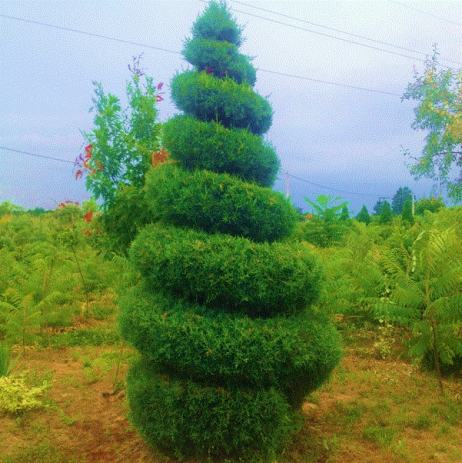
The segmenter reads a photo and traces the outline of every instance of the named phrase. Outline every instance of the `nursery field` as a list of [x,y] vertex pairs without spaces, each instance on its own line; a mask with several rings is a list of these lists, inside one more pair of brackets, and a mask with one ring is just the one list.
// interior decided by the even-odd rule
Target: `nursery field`
[[[380,337],[376,330],[350,328],[342,324],[345,343],[345,356],[329,382],[307,399],[303,406],[304,425],[278,463],[345,462],[462,462],[462,383],[454,379],[444,380],[445,396],[439,394],[438,385],[433,375],[421,371],[403,358],[403,347],[397,344],[391,356],[385,360],[380,359],[375,344]],[[1,463],[130,462],[171,463],[175,461],[152,452],[131,426],[127,418],[128,409],[125,399],[123,380],[129,358],[136,354],[130,348],[105,343],[106,330],[114,326],[112,319],[108,319],[98,327],[80,327],[81,333],[101,331],[100,346],[88,345],[98,337],[80,337],[81,345],[71,347],[41,348],[30,348],[16,366],[16,371],[24,373],[29,385],[40,384],[46,379],[50,386],[43,399],[44,408],[15,416],[3,415],[0,419],[2,438],[0,442]],[[396,340],[401,339],[400,333],[396,333]],[[115,378],[120,359],[120,370]]]
[[[117,293],[128,270],[126,258],[109,252],[97,220],[88,212],[94,206],[90,203],[80,207],[69,203],[45,214],[24,213],[4,214],[0,219],[0,251],[4,264],[0,269],[1,314],[0,319],[1,355],[9,357],[9,365],[0,376],[0,463],[125,462],[173,463],[177,461],[150,449],[130,422],[125,379],[128,367],[139,354],[119,337]],[[277,463],[342,462],[462,462],[462,383],[460,379],[460,321],[440,314],[436,333],[440,339],[441,384],[425,353],[433,343],[426,336],[425,318],[413,312],[412,290],[419,282],[419,256],[425,255],[425,248],[419,248],[423,232],[443,233],[460,220],[461,209],[450,208],[436,213],[425,212],[413,225],[403,223],[398,216],[387,224],[370,223],[366,225],[355,220],[330,222],[301,220],[292,239],[316,254],[324,269],[323,291],[314,310],[325,312],[331,318],[343,339],[343,358],[328,381],[304,400],[302,407],[302,427]],[[396,278],[406,267],[406,256],[414,263],[413,280],[395,296]],[[453,253],[460,262],[459,241],[452,243],[449,238],[438,247],[447,264]],[[393,255],[400,255],[400,261],[393,274]],[[321,236],[323,243],[314,243]]]

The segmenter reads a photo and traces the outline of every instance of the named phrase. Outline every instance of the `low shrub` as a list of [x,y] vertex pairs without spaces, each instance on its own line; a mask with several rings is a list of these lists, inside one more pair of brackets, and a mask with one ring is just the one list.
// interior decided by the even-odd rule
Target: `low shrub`
[[297,243],[255,243],[244,238],[218,234],[210,235],[204,232],[184,229],[159,223],[146,226],[133,242],[130,252],[131,258],[153,291],[162,291],[185,298],[190,301],[213,307],[219,307],[256,315],[272,315],[280,313],[300,311],[314,302],[318,297],[321,272],[315,257],[309,250]]
[[196,38],[187,41],[183,49],[183,54],[186,60],[193,65],[200,71],[206,71],[211,73],[217,77],[228,77],[234,80],[238,83],[246,83],[253,86],[256,80],[256,70],[252,65],[249,57],[239,53],[238,48],[230,42]]
[[282,194],[254,184],[245,182],[227,174],[219,174],[204,170],[186,171],[173,164],[164,164],[150,171],[146,179],[146,201],[150,208],[154,218],[176,225],[184,225],[200,229],[212,233],[225,233],[237,236],[242,236],[259,242],[280,240],[290,234],[298,218],[297,212],[290,203]]
[[17,414],[44,407],[41,398],[49,386],[45,381],[41,386],[31,387],[27,386],[23,377],[17,377],[5,376],[0,378],[0,412],[12,414]]
[[171,83],[172,98],[178,108],[188,115],[192,115],[203,121],[218,121],[226,127],[239,128],[246,128],[256,134],[264,134],[272,124],[272,109],[267,100],[255,92],[250,85],[237,83],[231,78],[218,78],[205,72],[187,71],[175,76]]
[[289,435],[297,428],[299,423],[284,397],[273,389],[252,390],[241,388],[226,388],[202,385],[189,380],[173,379],[161,374],[154,373],[141,361],[128,370],[127,389],[131,412],[131,418],[137,428],[148,442],[159,449],[173,453],[177,458],[198,457],[203,461],[209,458],[229,459],[226,461],[272,462],[278,452],[287,442]]
[[244,180],[258,183],[264,186],[270,186],[274,183],[280,164],[274,149],[260,137],[253,134],[245,129],[229,129],[214,121],[207,122],[201,121],[189,116],[179,115],[167,121],[163,126],[163,143],[173,159],[179,161],[183,167],[189,170],[198,169],[204,169],[220,173],[228,173],[239,177]]

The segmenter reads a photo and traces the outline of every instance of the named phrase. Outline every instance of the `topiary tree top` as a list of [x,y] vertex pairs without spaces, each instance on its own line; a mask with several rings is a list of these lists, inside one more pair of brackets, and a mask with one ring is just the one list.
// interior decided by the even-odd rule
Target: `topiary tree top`
[[234,461],[267,462],[273,460],[297,428],[299,408],[305,396],[324,381],[338,361],[340,353],[337,334],[321,315],[309,309],[319,295],[320,269],[317,261],[308,249],[297,243],[285,241],[298,219],[297,212],[284,196],[269,189],[280,166],[274,149],[260,137],[271,125],[272,111],[268,101],[254,91],[255,71],[248,57],[239,53],[242,33],[223,2],[212,1],[193,26],[193,35],[185,42],[184,55],[195,69],[175,75],[172,81],[172,97],[183,114],[174,117],[164,124],[163,143],[171,158],[149,171],[146,181],[146,198],[156,222],[142,229],[130,248],[130,258],[142,276],[140,284],[128,290],[122,299],[121,329],[123,334],[141,353],[141,358],[128,375],[128,394],[133,422],[149,443],[177,456],[193,455],[201,460],[226,458]]

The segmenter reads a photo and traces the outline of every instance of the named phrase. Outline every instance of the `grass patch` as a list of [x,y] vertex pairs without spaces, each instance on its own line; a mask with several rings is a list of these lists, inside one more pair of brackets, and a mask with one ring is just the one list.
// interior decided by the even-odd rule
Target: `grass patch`
[[93,346],[110,345],[115,344],[120,341],[120,335],[116,331],[107,329],[104,330],[100,329],[83,329],[81,330],[76,330],[57,334],[45,340],[44,346],[55,348],[73,347],[80,346]]

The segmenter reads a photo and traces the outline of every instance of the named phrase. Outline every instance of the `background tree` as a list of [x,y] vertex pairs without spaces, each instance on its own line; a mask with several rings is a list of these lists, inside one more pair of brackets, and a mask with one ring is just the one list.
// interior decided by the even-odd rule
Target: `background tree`
[[416,215],[423,215],[424,211],[428,211],[434,213],[445,207],[445,204],[442,198],[436,198],[422,198],[415,202],[415,211]]
[[415,161],[410,170],[417,178],[425,176],[434,179],[447,186],[449,197],[456,201],[462,199],[462,86],[461,71],[441,68],[438,61],[438,53],[435,49],[432,57],[426,61],[425,68],[422,74],[415,72],[414,81],[409,84],[402,98],[418,102],[415,111],[415,119],[412,126],[413,128],[427,131],[422,155],[413,156],[407,149],[406,154]]
[[412,199],[412,191],[407,187],[400,187],[396,192],[392,199],[392,208],[394,213],[398,215],[402,212],[404,204],[407,199]]
[[347,204],[344,204],[341,210],[340,217],[339,217],[341,221],[345,221],[349,220],[350,216]]
[[378,215],[377,216],[381,214],[384,203],[385,200],[382,198],[380,198],[376,203],[373,208],[374,215]]
[[305,395],[323,383],[340,358],[337,333],[323,316],[311,308],[319,293],[320,273],[317,261],[309,250],[298,242],[280,241],[289,235],[299,218],[297,212],[284,196],[270,189],[279,165],[275,151],[261,137],[271,126],[272,110],[268,102],[254,91],[255,70],[248,57],[239,53],[242,33],[223,2],[212,1],[193,24],[192,37],[185,42],[184,56],[195,68],[175,75],[171,84],[173,101],[184,114],[173,117],[164,125],[164,144],[171,156],[150,170],[146,180],[147,202],[157,222],[144,227],[131,245],[130,258],[142,277],[140,282],[127,290],[122,298],[121,330],[123,334],[142,354],[128,374],[127,391],[133,422],[150,444],[179,456],[194,455],[199,462],[219,458],[235,461],[272,462],[299,424],[299,410]]
[[391,206],[389,202],[385,200],[382,205],[381,210],[379,217],[379,223],[382,224],[387,224],[391,222],[393,217],[393,212]]
[[159,149],[160,125],[157,121],[157,102],[163,100],[160,92],[162,84],[155,85],[152,77],[145,75],[139,66],[139,57],[133,59],[133,66],[129,66],[133,76],[126,86],[127,108],[122,108],[119,97],[105,92],[101,83],[94,82],[95,93],[91,110],[95,112],[94,127],[90,132],[82,132],[87,143],[85,151],[77,160],[76,179],[86,174],[86,184],[87,188],[97,200],[101,200],[104,211],[111,206],[115,200],[118,190],[124,186],[133,186],[141,190],[144,183],[144,176],[150,165],[152,154]]
[[358,214],[357,213],[356,219],[360,222],[362,222],[366,224],[369,224],[371,221],[370,215],[366,206],[364,204],[363,206]]
[[99,218],[107,237],[106,243],[111,250],[121,253],[125,253],[129,244],[133,239],[138,229],[151,220],[149,209],[146,204],[143,190],[145,175],[160,144],[160,125],[157,120],[157,103],[162,101],[162,83],[155,85],[152,77],[146,75],[140,67],[140,56],[134,58],[129,68],[132,76],[126,87],[128,106],[123,109],[117,96],[105,92],[101,83],[94,83],[95,91],[92,111],[96,112],[92,131],[83,133],[87,143],[84,153],[77,159],[76,178],[86,177],[86,185],[92,196],[100,201],[103,213]]
[[414,224],[414,218],[412,200],[411,198],[408,198],[404,203],[401,216],[404,222],[408,223],[409,224]]

